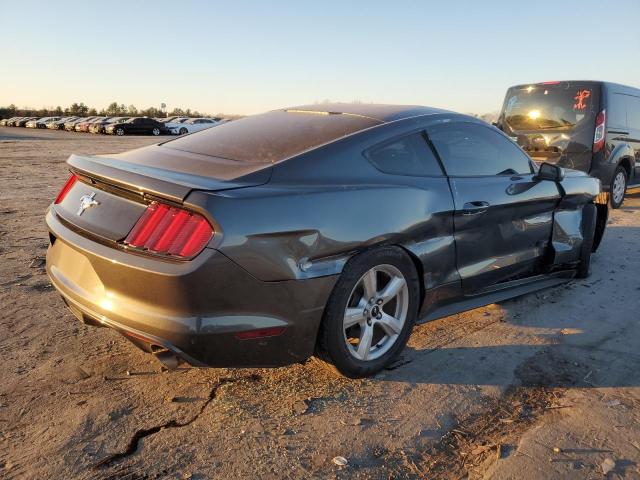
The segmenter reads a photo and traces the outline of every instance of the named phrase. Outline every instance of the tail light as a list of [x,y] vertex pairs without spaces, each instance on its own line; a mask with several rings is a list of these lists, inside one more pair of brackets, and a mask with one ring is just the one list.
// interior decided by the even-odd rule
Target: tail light
[[597,116],[594,136],[593,147],[593,152],[596,153],[600,151],[604,147],[605,143],[605,133],[606,115],[606,111],[602,110]]
[[213,236],[213,229],[205,218],[198,214],[179,208],[169,206],[161,203],[153,202],[147,208],[123,242],[128,246],[158,254],[186,258],[192,257],[201,252]]
[[61,190],[59,192],[54,201],[54,204],[58,204],[62,202],[68,193],[75,184],[77,180],[76,175],[72,174],[65,183]]

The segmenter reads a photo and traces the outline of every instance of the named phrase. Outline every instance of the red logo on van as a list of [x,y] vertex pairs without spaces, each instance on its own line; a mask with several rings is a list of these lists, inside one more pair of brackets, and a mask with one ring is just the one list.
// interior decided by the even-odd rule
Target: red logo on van
[[576,102],[573,107],[574,110],[583,110],[587,107],[584,101],[591,96],[591,94],[590,90],[584,89],[583,90],[579,90],[574,98]]

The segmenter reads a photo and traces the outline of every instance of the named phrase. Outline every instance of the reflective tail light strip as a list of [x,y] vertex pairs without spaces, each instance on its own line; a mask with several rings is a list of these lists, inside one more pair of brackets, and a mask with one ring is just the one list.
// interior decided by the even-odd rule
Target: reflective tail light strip
[[154,202],[146,210],[124,241],[127,245],[149,251],[156,254],[184,257],[191,257],[202,251],[213,235],[213,229],[204,217],[186,210]]
[[58,204],[62,202],[68,193],[77,181],[77,177],[75,174],[71,174],[54,200],[54,204]]

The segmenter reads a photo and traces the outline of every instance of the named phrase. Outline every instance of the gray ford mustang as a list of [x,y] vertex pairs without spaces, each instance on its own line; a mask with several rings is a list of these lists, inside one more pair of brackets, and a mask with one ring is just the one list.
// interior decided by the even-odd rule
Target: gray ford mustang
[[471,117],[421,106],[359,105],[334,104],[297,107],[252,116],[174,140],[117,155],[69,157],[70,176],[45,217],[50,233],[46,272],[72,312],[86,324],[111,327],[170,366],[182,360],[196,366],[279,366],[302,361],[315,353],[349,377],[368,376],[389,365],[403,349],[414,324],[510,298],[588,275],[591,254],[601,241],[607,218],[607,206],[593,203],[600,190],[599,181],[582,173],[543,163],[539,168],[514,142],[493,127]]

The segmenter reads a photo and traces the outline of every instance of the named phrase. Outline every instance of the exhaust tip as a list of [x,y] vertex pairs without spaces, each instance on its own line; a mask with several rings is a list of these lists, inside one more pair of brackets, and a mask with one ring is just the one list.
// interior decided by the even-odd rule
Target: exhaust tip
[[163,350],[161,351],[153,352],[154,355],[159,362],[169,371],[174,370],[183,362],[177,355],[172,352],[168,350]]

